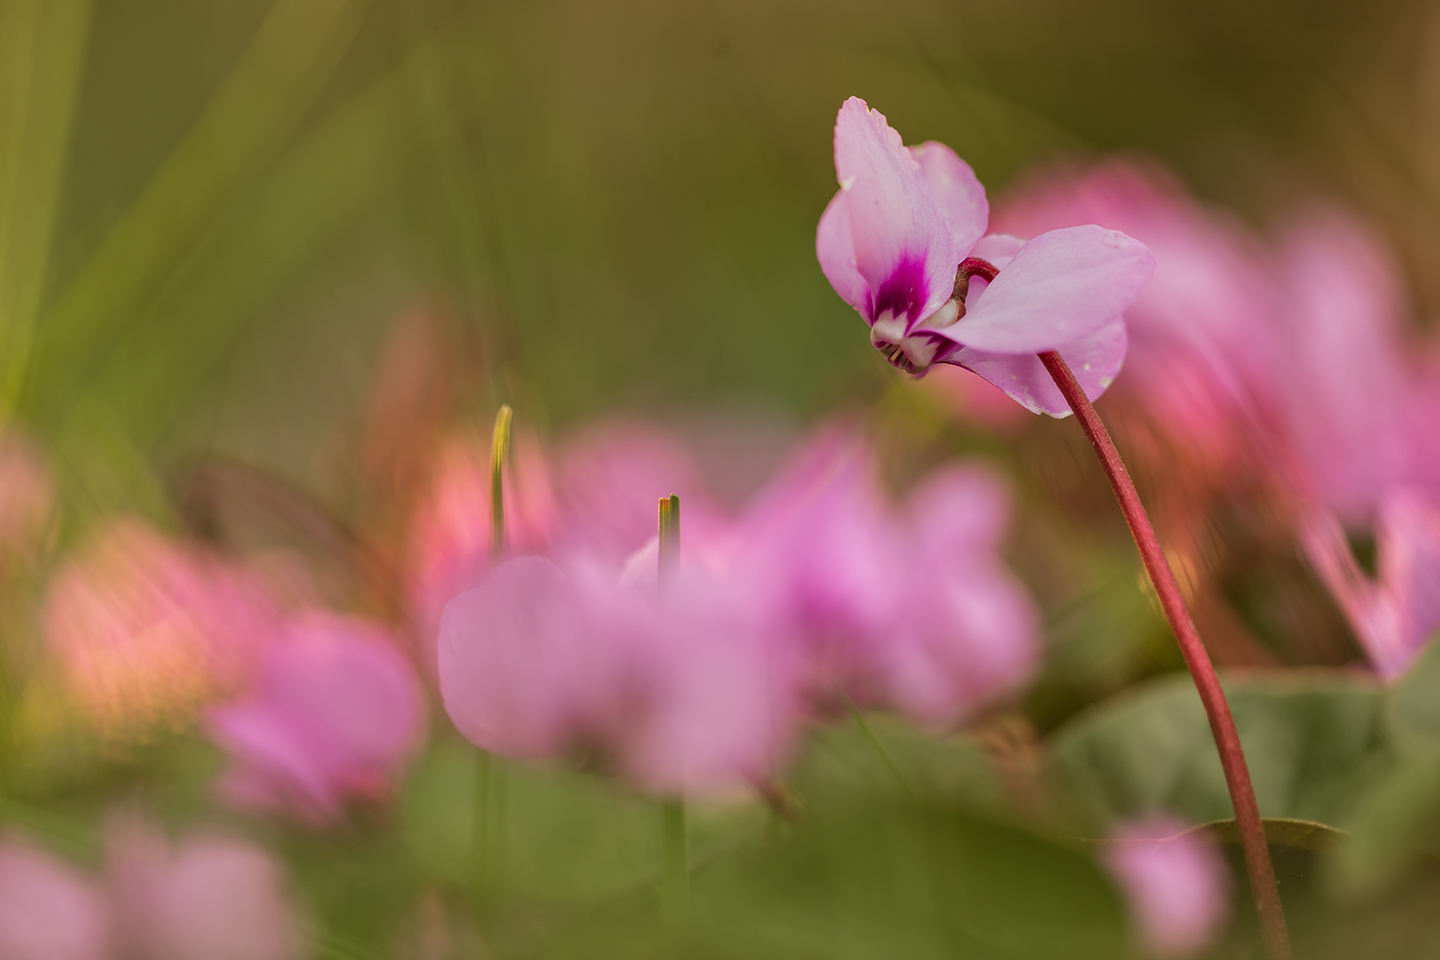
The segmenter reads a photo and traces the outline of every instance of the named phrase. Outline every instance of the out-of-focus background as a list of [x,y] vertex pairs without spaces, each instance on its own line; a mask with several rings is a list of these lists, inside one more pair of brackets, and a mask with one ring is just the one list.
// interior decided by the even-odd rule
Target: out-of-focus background
[[829,132],[840,100],[861,94],[913,142],[938,138],[968,160],[995,197],[1021,169],[1073,152],[1143,151],[1173,163],[1199,194],[1259,223],[1314,192],[1345,197],[1378,222],[1401,255],[1422,317],[1433,303],[1440,203],[1440,19],[1425,2],[1370,5],[1069,3],[740,4],[348,2],[65,3],[7,4],[4,70],[34,80],[6,82],[5,361],[14,415],[55,442],[67,489],[81,505],[130,505],[180,460],[199,451],[238,456],[336,501],[346,498],[352,440],[385,342],[403,312],[437,310],[453,323],[473,364],[456,388],[470,398],[523,397],[531,421],[559,425],[615,404],[654,412],[727,403],[803,418],[875,395],[888,381],[849,310],[830,291],[813,258],[814,221],[833,190]]
[[[654,453],[626,431],[587,433],[596,422],[648,423],[687,451],[721,511],[736,515],[817,425],[844,423],[868,437],[893,497],[957,457],[987,465],[1015,501],[999,553],[1035,606],[1034,675],[942,738],[882,716],[845,739],[837,713],[766,799],[691,815],[694,858],[721,893],[695,941],[718,956],[882,956],[920,927],[905,905],[852,943],[814,904],[882,901],[814,866],[843,847],[834,876],[903,875],[943,833],[981,867],[952,881],[968,896],[1019,863],[996,897],[1031,895],[1021,867],[1059,879],[1035,896],[1043,916],[974,907],[960,941],[1008,957],[1042,957],[1083,927],[1097,958],[1123,940],[1120,901],[1087,851],[1045,771],[1070,762],[1111,804],[1087,826],[1166,810],[1180,827],[1228,815],[1202,731],[1120,517],[1074,423],[1026,415],[967,372],[943,368],[916,386],[887,366],[816,264],[815,223],[836,189],[831,136],[839,104],[860,95],[911,142],[950,144],[986,185],[998,227],[1031,233],[1110,212],[1177,264],[1165,326],[1131,318],[1131,366],[1099,405],[1126,453],[1215,659],[1224,669],[1295,670],[1237,693],[1266,816],[1360,827],[1343,867],[1313,867],[1319,841],[1274,836],[1284,875],[1373,895],[1433,838],[1440,763],[1392,729],[1422,680],[1381,692],[1416,657],[1440,581],[1397,583],[1440,553],[1440,533],[1401,559],[1387,498],[1398,481],[1440,491],[1440,451],[1417,414],[1385,439],[1422,452],[1393,468],[1365,443],[1390,399],[1348,420],[1395,368],[1416,380],[1393,409],[1440,410],[1440,7],[1428,2],[953,2],[558,0],[0,0],[0,960],[29,960],[5,891],[30,890],[77,931],[130,888],[145,891],[125,956],[206,957],[201,890],[235,890],[251,912],[209,927],[269,931],[236,959],[561,955],[552,931],[627,956],[653,907],[660,804],[585,767],[480,766],[439,703],[434,646],[443,601],[478,581],[488,561],[488,431],[500,403],[516,410],[512,541],[523,549],[548,488],[526,465],[546,460],[563,502],[566,471],[603,487],[596,462]],[[344,714],[371,694],[394,707],[407,732],[352,770],[271,719],[313,698]],[[1315,944],[1340,951],[1382,929],[1419,929],[1440,877],[1428,859],[1395,913],[1335,914],[1325,897],[1291,903]],[[383,649],[368,667],[230,663],[213,637],[281,635],[297,649]],[[1393,593],[1420,610],[1403,656],[1378,653],[1362,579],[1398,572]],[[827,835],[827,798],[881,780],[886,834],[843,803]],[[1193,750],[1162,786],[1145,778],[1182,740]],[[773,875],[793,921],[759,921]],[[914,820],[915,796],[975,821]],[[511,853],[503,870],[478,853],[497,830]],[[1251,935],[1241,893],[1228,945]],[[1118,179],[1074,188],[1095,161]],[[1191,307],[1203,362],[1183,351]],[[1409,826],[1402,843],[1383,828],[1397,808]]]

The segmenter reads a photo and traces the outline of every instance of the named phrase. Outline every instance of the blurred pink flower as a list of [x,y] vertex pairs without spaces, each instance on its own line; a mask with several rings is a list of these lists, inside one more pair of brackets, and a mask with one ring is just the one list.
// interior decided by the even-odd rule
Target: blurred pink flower
[[44,603],[44,628],[70,690],[101,731],[112,736],[134,735],[161,721],[176,722],[189,719],[197,708],[237,688],[246,680],[275,620],[274,604],[256,580],[247,573],[191,547],[170,540],[140,520],[124,519],[111,522],[78,554],[67,561],[53,576]]
[[42,456],[29,439],[12,427],[0,428],[0,562],[12,562],[17,559],[28,559],[39,544],[54,507],[55,493],[49,473]]
[[686,570],[660,596],[652,585],[621,585],[605,570],[574,564],[567,572],[541,558],[524,558],[501,565],[482,586],[455,599],[446,610],[440,641],[440,678],[446,709],[461,732],[478,745],[509,756],[554,756],[573,749],[591,750],[647,789],[670,795],[709,793],[763,780],[789,747],[795,715],[789,682],[770,652],[745,600],[726,582]]
[[1140,943],[1151,955],[1161,958],[1179,958],[1197,955],[1213,942],[1229,915],[1229,875],[1222,855],[1204,835],[1184,829],[1186,825],[1172,818],[1161,816],[1119,825],[1102,853],[1102,860],[1119,885],[1127,901]]
[[1038,619],[1027,595],[994,554],[1008,514],[1008,497],[998,478],[975,467],[952,468],[933,475],[918,487],[903,510],[895,510],[875,487],[873,458],[867,447],[839,431],[830,431],[803,448],[746,519],[734,563],[736,577],[748,579],[782,651],[792,658],[811,698],[823,704],[842,692],[858,702],[892,707],[925,724],[952,724],[1024,683],[1038,664]]
[[1087,167],[1055,166],[1023,181],[996,209],[994,221],[999,229],[1023,235],[1089,223],[1109,224],[1144,243],[1155,253],[1155,275],[1124,312],[1131,347],[1126,362],[1129,391],[1171,436],[1218,462],[1232,461],[1247,430],[1268,410],[1278,357],[1276,339],[1282,296],[1267,254],[1240,226],[1195,202],[1173,174],[1156,164],[1114,158]]
[[[469,434],[450,440],[436,454],[428,490],[422,497],[411,522],[408,553],[409,591],[417,629],[424,643],[423,662],[433,664],[435,638],[444,606],[452,597],[480,582],[492,561],[490,441]],[[515,437],[505,490],[507,548],[512,555],[544,551],[555,526],[555,507],[549,470],[542,447],[533,436],[522,432]]]
[[289,898],[283,864],[264,851],[240,840],[197,836],[172,851],[160,830],[140,817],[124,816],[112,822],[107,832],[105,876],[100,883],[22,838],[0,839],[0,956],[8,960],[197,960],[299,960],[305,953],[297,914]]
[[6,836],[0,843],[0,956],[7,960],[106,960],[112,955],[106,903],[94,885],[78,871],[19,836]]
[[349,800],[386,797],[401,766],[418,745],[423,733],[423,703],[417,678],[389,635],[364,621],[314,612],[295,617],[283,627],[262,662],[256,687],[246,699],[211,711],[211,734],[233,757],[234,765],[222,784],[222,791],[238,805],[288,812],[316,823],[334,819]]
[[122,945],[118,955],[160,960],[298,960],[305,952],[297,917],[289,899],[283,865],[267,852],[243,841],[217,836],[191,838],[172,850],[160,829],[138,818],[122,818],[111,824],[108,837],[106,883],[115,939]]
[[1385,495],[1402,486],[1421,485],[1440,491],[1440,474],[1427,475],[1426,463],[1435,463],[1440,446],[1422,396],[1421,372],[1403,330],[1404,304],[1398,268],[1384,244],[1355,217],[1337,208],[1317,206],[1303,212],[1289,224],[1283,235],[1282,257],[1291,305],[1285,336],[1284,362],[1276,367],[1283,393],[1286,437],[1306,493],[1330,506],[1346,523],[1367,522]]
[[691,455],[676,438],[656,427],[635,421],[611,420],[589,426],[561,442],[556,457],[556,494],[562,519],[556,539],[558,554],[576,553],[617,567],[655,535],[658,498],[678,494],[684,506],[686,537],[723,526],[723,514],[711,496]]
[[1381,501],[1375,530],[1378,582],[1370,579],[1357,563],[1338,520],[1326,511],[1314,511],[1302,528],[1302,543],[1310,561],[1342,610],[1376,670],[1386,681],[1396,678],[1440,627],[1440,499],[1408,490],[1396,491]]
[[[989,202],[970,168],[947,147],[934,141],[907,149],[882,115],[853,96],[840,108],[835,131],[835,165],[841,190],[826,208],[817,230],[817,256],[833,287],[870,325],[872,342],[896,367],[918,375],[935,363],[952,363],[979,373],[1030,410],[1064,417],[1070,410],[1034,354],[1059,349],[1091,398],[1101,395],[1118,372],[1125,354],[1125,329],[1120,317],[1152,274],[1155,262],[1144,245],[1116,231],[1092,225],[1053,230],[1026,241],[1003,235],[985,236]],[[961,264],[972,256],[984,259],[1001,271],[992,283],[971,281],[968,293],[958,283]]]

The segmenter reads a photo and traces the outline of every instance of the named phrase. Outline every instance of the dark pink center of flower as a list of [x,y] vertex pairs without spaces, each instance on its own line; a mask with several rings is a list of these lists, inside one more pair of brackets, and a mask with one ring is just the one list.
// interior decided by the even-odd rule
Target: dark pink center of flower
[[905,317],[908,322],[916,321],[928,298],[925,280],[924,258],[908,254],[883,283],[875,294],[871,305],[869,319],[872,323],[887,313],[894,317]]

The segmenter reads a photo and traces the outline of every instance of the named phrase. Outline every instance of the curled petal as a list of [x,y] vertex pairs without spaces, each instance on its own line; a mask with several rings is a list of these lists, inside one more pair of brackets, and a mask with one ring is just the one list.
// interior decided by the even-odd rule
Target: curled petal
[[1122,233],[1093,225],[1050,231],[1026,242],[990,285],[967,303],[967,313],[960,321],[936,332],[966,347],[996,353],[1035,353],[1056,349],[1095,334],[1127,309],[1154,272],[1154,259],[1146,246]]
[[840,108],[835,130],[835,165],[842,192],[837,200],[847,206],[855,267],[868,285],[870,300],[864,313],[869,323],[888,316],[910,326],[937,310],[951,295],[955,268],[959,261],[947,218],[924,176],[920,165],[879,111],[872,110],[861,100],[852,97]]
[[[1070,408],[1036,354],[990,353],[966,347],[951,355],[945,362],[966,368],[986,379],[1030,411],[1062,419],[1071,414]],[[1099,398],[1116,378],[1123,364],[1128,344],[1126,327],[1123,320],[1116,318],[1091,335],[1060,347],[1059,352],[1071,368],[1086,394],[1092,401]]]
[[923,177],[930,187],[949,224],[956,256],[963,259],[983,235],[988,225],[989,207],[984,188],[969,165],[959,158],[951,148],[934,140],[910,148],[911,153],[919,164]]

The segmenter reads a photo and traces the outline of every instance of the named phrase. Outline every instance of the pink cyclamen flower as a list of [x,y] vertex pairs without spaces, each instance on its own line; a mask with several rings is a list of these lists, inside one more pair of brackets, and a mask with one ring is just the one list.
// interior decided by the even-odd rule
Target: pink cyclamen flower
[[[945,145],[933,142],[907,148],[881,114],[853,96],[840,109],[835,130],[835,165],[841,188],[822,215],[817,233],[817,256],[834,289],[870,326],[872,343],[898,368],[918,375],[935,363],[953,363],[982,375],[1030,410],[1065,417],[1070,410],[1035,355],[1057,349],[1074,370],[1088,396],[1100,396],[1117,375],[1125,355],[1126,335],[1121,316],[1155,269],[1146,246],[1117,231],[1091,225],[1054,230],[1027,241],[1004,235],[985,236],[989,214],[985,192],[969,167]],[[965,269],[977,257],[1001,272],[986,284],[986,273]]]
[[106,889],[114,940],[120,945],[119,956],[164,960],[299,960],[305,953],[298,919],[288,893],[284,867],[275,857],[250,843],[222,836],[195,836],[173,847],[158,827],[139,818],[121,817],[110,824],[107,839]]
[[54,487],[42,456],[30,439],[11,427],[0,428],[0,565],[29,558],[39,544],[53,509],[55,497]]
[[9,836],[0,841],[0,956],[8,960],[194,960],[298,960],[305,953],[297,915],[289,897],[283,865],[270,854],[244,841],[216,836],[191,838],[173,850],[161,832],[149,822],[131,816],[113,821],[107,831],[105,876],[100,882],[21,837]]
[[[480,583],[493,561],[490,440],[466,434],[447,441],[434,456],[428,489],[422,494],[410,525],[407,564],[411,605],[417,630],[424,642],[422,662],[433,665],[433,644],[445,604],[454,596]],[[507,548],[514,553],[531,553],[544,551],[557,520],[549,466],[537,439],[523,432],[516,437],[504,488]]]
[[1398,266],[1381,240],[1356,217],[1336,207],[1315,206],[1301,213],[1287,225],[1282,238],[1282,263],[1290,297],[1283,364],[1276,366],[1277,382],[1283,390],[1284,436],[1306,493],[1328,505],[1347,523],[1368,522],[1385,495],[1404,486],[1425,486],[1440,492],[1440,475],[1430,475],[1425,466],[1440,448],[1421,400],[1420,366],[1414,362],[1404,331],[1403,289]]
[[1168,817],[1155,817],[1120,825],[1103,851],[1102,861],[1118,883],[1128,903],[1138,938],[1149,954],[1159,958],[1181,958],[1197,955],[1213,942],[1227,918],[1229,909],[1229,876],[1222,855],[1205,836],[1185,829],[1185,824]]
[[137,519],[114,521],[55,573],[45,598],[44,629],[70,690],[98,727],[110,737],[136,734],[159,722],[188,720],[196,709],[244,684],[276,618],[272,600],[254,577],[194,548],[172,541]]
[[509,756],[549,757],[576,750],[610,764],[648,790],[674,795],[721,791],[764,779],[789,746],[794,718],[789,685],[752,618],[751,606],[726,583],[686,570],[660,596],[651,582],[618,583],[602,566],[573,563],[565,570],[542,558],[522,558],[500,565],[481,586],[456,598],[447,608],[441,630],[439,672],[446,710],[464,736],[483,748]]
[[423,706],[418,680],[390,636],[363,621],[311,612],[286,623],[262,662],[256,688],[247,699],[213,710],[210,721],[212,735],[234,757],[234,766],[222,784],[222,791],[240,806],[285,811],[314,822],[338,817],[348,800],[385,798],[403,764],[417,746],[423,732]]
[[996,477],[973,467],[952,468],[928,477],[899,511],[876,489],[873,458],[867,447],[840,431],[829,431],[806,444],[743,521],[733,575],[746,580],[773,633],[775,648],[789,657],[809,696],[821,708],[843,694],[858,703],[891,707],[924,724],[952,724],[1021,685],[1033,673],[1039,654],[1037,618],[1029,598],[994,554],[1008,511],[1007,492]]
[[1302,544],[1309,559],[1345,615],[1375,669],[1386,680],[1397,678],[1440,627],[1440,498],[1402,489],[1382,499],[1376,527],[1378,581],[1370,579],[1357,563],[1338,520],[1328,512],[1317,510],[1302,525]]
[[82,873],[18,835],[0,838],[0,956],[8,960],[108,960],[112,955],[107,906],[99,892]]

